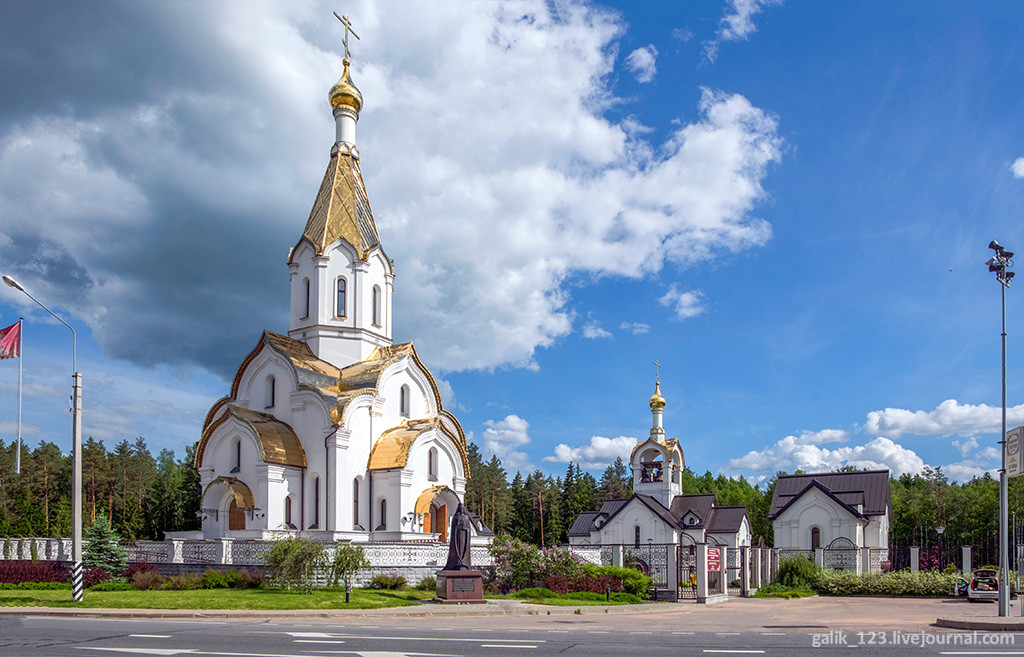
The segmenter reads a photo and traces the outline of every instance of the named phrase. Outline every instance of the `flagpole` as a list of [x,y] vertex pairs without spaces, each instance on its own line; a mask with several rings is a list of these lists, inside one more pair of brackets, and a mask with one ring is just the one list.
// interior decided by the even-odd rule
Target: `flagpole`
[[19,318],[19,374],[18,397],[18,413],[17,436],[17,448],[15,462],[15,474],[20,475],[21,452],[22,434],[22,396],[23,374],[23,318]]

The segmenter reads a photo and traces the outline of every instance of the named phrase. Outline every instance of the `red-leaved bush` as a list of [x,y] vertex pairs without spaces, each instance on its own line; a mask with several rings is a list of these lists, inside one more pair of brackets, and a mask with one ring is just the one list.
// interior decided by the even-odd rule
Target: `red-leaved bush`
[[68,564],[63,562],[51,561],[3,560],[0,564],[0,582],[4,583],[17,584],[28,582],[70,582]]

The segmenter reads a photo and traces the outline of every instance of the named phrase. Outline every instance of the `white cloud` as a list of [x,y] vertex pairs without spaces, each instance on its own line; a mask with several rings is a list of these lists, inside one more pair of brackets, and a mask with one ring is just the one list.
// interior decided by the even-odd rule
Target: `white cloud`
[[[17,420],[11,420],[9,421],[0,422],[0,435],[8,434],[16,440],[18,427],[17,426]],[[22,422],[22,437],[29,436],[39,435],[42,433],[40,428],[34,425]]]
[[[944,436],[961,435],[965,436],[980,433],[999,433],[1001,429],[1001,408],[984,404],[960,404],[955,398],[944,401],[931,411],[912,411],[905,409],[891,408],[869,412],[863,430],[869,434],[899,437],[904,434],[923,435],[940,435]],[[1024,422],[1024,404],[1007,409],[1007,417],[1012,426]]]
[[961,457],[966,457],[970,452],[978,447],[979,443],[976,437],[972,435],[963,441],[953,440],[952,445],[959,450]]
[[499,421],[489,420],[484,422],[486,428],[483,434],[483,455],[488,459],[493,455],[497,455],[507,472],[523,471],[531,469],[528,454],[518,449],[530,443],[531,439],[528,434],[529,423],[515,414],[511,414]]
[[705,294],[700,290],[693,290],[684,292],[678,289],[678,287],[673,283],[666,294],[659,299],[659,303],[664,306],[673,309],[677,318],[681,320],[695,317],[703,313],[705,309],[700,304]]
[[583,336],[589,339],[608,338],[613,337],[611,333],[601,327],[599,321],[593,320],[585,323],[582,330]]
[[672,31],[672,37],[684,43],[687,43],[694,38],[694,31],[688,27],[681,28],[674,28]]
[[630,331],[632,334],[637,335],[645,334],[650,332],[650,325],[644,323],[634,322],[622,322],[619,326],[620,330]]
[[1012,163],[1011,168],[1014,178],[1024,178],[1024,157],[1020,157],[1022,158],[1018,158]]
[[626,66],[634,75],[639,83],[647,83],[653,81],[656,71],[656,61],[658,52],[655,46],[652,44],[645,47],[636,49],[628,55],[625,61]]
[[819,445],[844,439],[849,435],[844,431],[828,430],[814,433],[805,432],[800,436],[788,436],[769,447],[759,451],[752,451],[742,457],[730,460],[729,469],[735,471],[750,471],[769,476],[780,470],[790,472],[800,469],[806,472],[818,472],[831,471],[846,465],[876,469],[888,468],[895,476],[905,473],[916,474],[924,468],[924,462],[916,453],[884,437],[875,438],[865,444],[856,446],[844,446],[831,449]]
[[745,40],[757,29],[752,18],[767,6],[781,4],[781,0],[730,0],[727,12],[720,21],[715,40],[704,42],[704,56],[709,61],[714,62],[717,57],[720,42]]
[[[357,130],[362,170],[385,248],[396,261],[395,338],[413,340],[429,366],[450,371],[505,366],[536,367],[534,353],[573,331],[568,280],[652,276],[670,262],[680,267],[766,243],[770,225],[753,215],[770,165],[781,158],[776,119],[741,96],[705,88],[698,106],[669,108],[676,115],[694,117],[657,143],[631,118],[609,118],[606,110],[629,103],[616,95],[614,71],[623,28],[619,15],[594,5],[524,0],[506,3],[368,3],[359,6],[352,76],[366,99]],[[312,17],[331,15],[327,3],[262,3],[258,12],[241,2],[195,4],[137,3],[131,7],[133,25],[150,36],[145,53],[125,52],[123,40],[69,33],[54,67],[78,54],[98,61],[147,62],[121,77],[134,80],[108,96],[84,98],[78,87],[58,104],[19,85],[6,89],[11,107],[30,107],[6,123],[0,136],[0,206],[5,207],[0,257],[32,290],[86,321],[106,354],[141,364],[197,364],[229,377],[242,351],[264,329],[287,330],[287,299],[270,303],[266,292],[288,282],[281,257],[300,235],[335,134],[325,92],[340,74],[338,26]],[[104,78],[70,80],[95,95],[117,82]],[[64,88],[57,77],[33,81],[33,88]]]
[[636,438],[621,436],[614,438],[608,438],[600,436],[592,436],[589,444],[578,447],[571,447],[566,444],[559,444],[555,447],[553,455],[545,456],[544,461],[554,463],[566,463],[573,462],[578,463],[582,469],[594,469],[605,468],[618,457],[628,460],[631,451],[637,442]]

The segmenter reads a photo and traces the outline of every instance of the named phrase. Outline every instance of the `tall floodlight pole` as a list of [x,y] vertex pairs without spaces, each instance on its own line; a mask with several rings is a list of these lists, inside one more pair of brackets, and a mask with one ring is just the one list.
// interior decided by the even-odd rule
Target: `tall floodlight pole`
[[9,276],[4,275],[2,279],[7,285],[22,292],[71,331],[73,339],[73,380],[72,413],[73,424],[72,431],[73,465],[72,498],[72,592],[74,601],[81,601],[83,597],[84,583],[84,566],[82,554],[82,457],[81,434],[81,374],[77,369],[77,337],[73,327],[30,294],[16,281]]
[[1006,439],[1006,390],[1007,386],[1006,365],[1006,333],[1005,292],[1015,274],[1006,270],[1012,265],[1013,252],[1006,249],[997,242],[993,240],[988,246],[996,253],[987,263],[990,272],[994,272],[1001,288],[1001,302],[1002,324],[1001,334],[1002,354],[1002,430],[1000,443],[1002,447],[1002,466],[1000,472],[1000,503],[999,532],[1000,548],[999,553],[1000,563],[999,568],[998,615],[1004,617],[1009,615],[1009,591],[1008,520],[1008,490],[1005,443]]

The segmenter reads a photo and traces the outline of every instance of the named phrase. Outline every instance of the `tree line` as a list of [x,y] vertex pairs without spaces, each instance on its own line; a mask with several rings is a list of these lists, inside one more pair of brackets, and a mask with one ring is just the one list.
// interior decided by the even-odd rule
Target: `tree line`
[[[200,521],[196,514],[200,506],[201,496],[198,473],[192,465],[195,445],[188,447],[183,460],[176,460],[173,450],[165,449],[154,457],[141,436],[133,442],[122,440],[109,450],[102,442],[90,437],[82,445],[83,525],[90,528],[100,516],[108,517],[113,528],[124,539],[162,539],[164,532],[200,529]],[[67,537],[71,535],[71,483],[72,459],[70,454],[63,454],[56,444],[43,440],[33,450],[23,443],[21,453],[21,475],[14,474],[16,440],[7,445],[0,439],[0,537]]]
[[[83,443],[83,518],[87,528],[101,515],[106,516],[120,536],[127,539],[161,539],[166,531],[199,530],[200,489],[198,472],[192,466],[196,445],[189,446],[180,461],[169,448],[153,456],[144,439],[122,440],[111,448],[91,437]],[[553,476],[540,471],[508,473],[496,455],[485,461],[476,443],[469,443],[470,476],[465,493],[465,505],[495,531],[542,547],[566,543],[572,522],[583,511],[596,511],[605,500],[627,498],[632,493],[632,473],[622,458],[618,458],[597,477],[570,462],[563,475]],[[890,546],[943,546],[951,552],[963,545],[998,545],[998,481],[986,473],[963,483],[950,481],[940,468],[926,467],[921,474],[891,477]],[[66,537],[71,535],[71,458],[51,442],[43,440],[34,448],[22,445],[22,474],[14,475],[16,443],[0,441],[0,537]],[[699,475],[685,467],[681,482],[683,494],[715,494],[720,505],[747,507],[755,544],[762,537],[768,546],[774,543],[768,514],[777,475],[759,485],[709,472]],[[1009,481],[1010,512],[1019,515],[1018,542],[1024,543],[1024,476]]]

